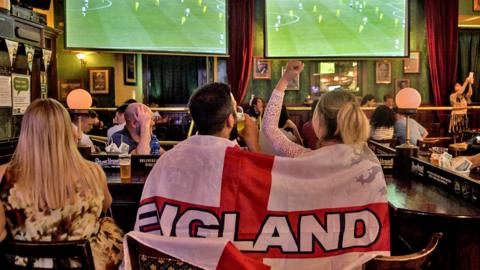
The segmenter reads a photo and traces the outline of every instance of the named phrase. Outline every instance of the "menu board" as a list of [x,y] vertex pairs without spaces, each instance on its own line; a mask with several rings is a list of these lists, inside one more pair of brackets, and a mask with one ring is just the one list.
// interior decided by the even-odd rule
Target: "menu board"
[[30,91],[31,93],[30,82],[30,76],[21,74],[12,74],[12,102],[13,100],[12,113],[14,115],[23,115],[26,109],[31,103],[31,96]]
[[12,105],[11,77],[9,76],[0,76],[0,107],[11,107]]

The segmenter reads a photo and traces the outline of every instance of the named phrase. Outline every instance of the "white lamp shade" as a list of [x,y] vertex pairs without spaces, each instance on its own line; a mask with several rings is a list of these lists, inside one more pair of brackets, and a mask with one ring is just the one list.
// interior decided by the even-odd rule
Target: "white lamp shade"
[[421,96],[419,92],[415,89],[411,88],[404,88],[397,93],[395,100],[396,104],[399,109],[416,109],[420,106],[421,102]]
[[91,107],[92,103],[92,98],[90,94],[90,93],[83,89],[75,89],[70,92],[67,97],[66,101],[69,108],[73,110],[87,110]]

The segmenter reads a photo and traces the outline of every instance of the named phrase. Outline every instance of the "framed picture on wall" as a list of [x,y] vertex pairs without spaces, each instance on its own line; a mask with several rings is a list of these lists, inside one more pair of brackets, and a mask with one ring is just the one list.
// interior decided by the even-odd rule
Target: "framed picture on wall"
[[[296,78],[292,80],[289,81],[287,85],[286,90],[299,90],[300,88],[300,74],[298,74]],[[286,69],[286,66],[282,66],[281,75],[283,76],[284,73]]]
[[271,62],[272,61],[261,58],[254,57],[254,69],[253,78],[257,80],[270,80],[271,78]]
[[376,74],[375,72],[376,78],[376,83],[379,84],[390,84],[391,82],[391,62],[387,61],[377,61],[376,64]]
[[473,3],[473,10],[476,11],[480,11],[480,0],[474,0]]
[[136,59],[136,55],[134,54],[124,54],[124,84],[127,85],[137,85],[137,72]]
[[77,80],[62,80],[58,81],[58,99],[61,101],[65,101],[67,96],[70,91],[75,89],[82,88],[83,88],[82,82],[83,81],[79,79]]
[[410,86],[410,81],[409,79],[405,79],[401,78],[402,79],[396,79],[395,82],[395,94],[399,91],[405,88],[409,88]]
[[91,94],[108,94],[113,86],[114,81],[113,80],[113,67],[97,67],[88,69],[89,79],[89,89]]
[[405,74],[420,73],[420,52],[416,51],[417,52],[410,52],[410,57],[403,60],[403,66],[404,72]]

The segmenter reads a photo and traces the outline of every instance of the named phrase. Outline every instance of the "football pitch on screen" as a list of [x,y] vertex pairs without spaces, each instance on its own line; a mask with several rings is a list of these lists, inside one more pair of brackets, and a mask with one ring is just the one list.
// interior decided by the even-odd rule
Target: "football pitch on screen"
[[90,48],[124,50],[165,51],[182,52],[226,54],[226,45],[225,0],[67,0],[66,8],[67,48]]
[[267,0],[266,14],[267,40],[267,55],[272,57],[319,56],[337,56],[341,57],[356,56],[403,56],[405,48],[405,32],[408,27],[405,23],[406,19],[406,0],[387,1],[381,0],[364,0],[360,1],[340,0],[321,1],[317,0]]

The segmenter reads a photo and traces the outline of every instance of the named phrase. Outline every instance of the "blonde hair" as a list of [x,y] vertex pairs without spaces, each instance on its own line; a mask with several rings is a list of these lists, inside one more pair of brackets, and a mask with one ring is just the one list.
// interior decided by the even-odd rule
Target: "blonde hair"
[[315,110],[315,114],[322,114],[324,118],[326,131],[325,140],[341,140],[344,144],[356,146],[364,143],[369,139],[370,127],[368,119],[365,115],[360,106],[356,100],[354,95],[344,91],[332,91],[321,96]]
[[68,201],[76,198],[76,193],[80,192],[97,196],[102,193],[98,181],[105,176],[102,170],[95,164],[86,160],[80,155],[73,137],[72,124],[68,112],[59,102],[52,99],[37,99],[28,107],[23,117],[18,144],[8,168],[22,193],[38,210],[61,208]]

